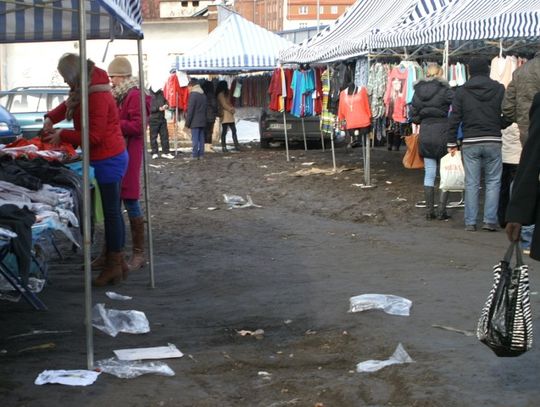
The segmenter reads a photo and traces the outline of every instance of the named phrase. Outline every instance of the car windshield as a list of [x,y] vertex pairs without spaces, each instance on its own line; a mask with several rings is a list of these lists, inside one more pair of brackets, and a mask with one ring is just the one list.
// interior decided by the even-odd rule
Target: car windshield
[[2,95],[0,95],[0,105],[5,108],[7,109],[8,97],[8,95],[6,94]]

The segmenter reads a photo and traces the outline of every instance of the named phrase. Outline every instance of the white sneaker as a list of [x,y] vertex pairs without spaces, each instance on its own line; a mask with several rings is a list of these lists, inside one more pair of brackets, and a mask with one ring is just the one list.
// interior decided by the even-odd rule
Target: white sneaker
[[161,157],[163,158],[170,159],[174,159],[174,155],[173,155],[170,153],[165,153],[167,154],[162,154]]
[[156,159],[160,157],[159,156],[158,154],[152,154],[152,159]]

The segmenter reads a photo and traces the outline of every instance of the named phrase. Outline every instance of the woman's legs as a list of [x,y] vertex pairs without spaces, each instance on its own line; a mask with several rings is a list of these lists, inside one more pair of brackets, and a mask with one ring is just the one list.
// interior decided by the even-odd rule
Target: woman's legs
[[222,123],[221,141],[222,149],[223,152],[227,152],[226,139],[227,132],[228,130],[228,126],[231,124],[229,123]]
[[229,125],[231,129],[232,133],[232,136],[235,148],[238,152],[240,149],[240,147],[237,136],[237,132],[236,128],[235,123],[230,123]]
[[128,213],[132,238],[132,254],[128,262],[128,266],[130,271],[139,269],[144,266],[145,262],[144,249],[145,249],[144,238],[144,216],[143,216],[139,200],[133,199],[123,199],[124,205]]
[[426,204],[426,219],[433,219],[436,217],[434,209],[434,190],[435,180],[437,168],[437,160],[432,158],[424,158],[424,167],[425,171],[424,180],[424,189]]

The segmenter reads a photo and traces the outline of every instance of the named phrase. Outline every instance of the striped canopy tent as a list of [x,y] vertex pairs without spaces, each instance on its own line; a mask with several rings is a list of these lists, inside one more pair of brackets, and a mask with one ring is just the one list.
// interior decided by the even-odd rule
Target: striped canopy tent
[[[60,41],[78,40],[80,36],[79,31],[79,0],[56,0],[52,1],[42,0],[0,0],[0,43]],[[143,38],[140,0],[83,0],[86,17],[86,38],[91,39],[136,39]]]
[[377,32],[391,32],[399,27],[406,26],[419,19],[434,12],[446,4],[446,0],[358,0],[349,9],[332,24],[315,36],[300,44],[283,51],[280,55],[280,62],[285,63],[301,63],[328,62],[347,59],[366,54],[370,46],[370,38]]
[[430,14],[411,22],[399,30],[378,33],[371,38],[371,48],[388,48],[429,44],[447,41],[458,41],[523,38],[538,37],[540,33],[540,0],[446,0],[447,4]]
[[176,57],[175,66],[177,70],[193,73],[236,73],[240,72],[274,70],[280,51],[291,46],[291,42],[245,19],[238,14],[233,12],[209,34],[205,40],[195,46],[188,53]]
[[[0,0],[0,43],[44,42],[51,41],[69,41],[78,40],[80,45],[79,52],[82,60],[81,71],[82,98],[81,102],[82,118],[83,196],[83,218],[84,282],[85,287],[84,298],[87,368],[93,370],[94,358],[92,316],[92,300],[90,256],[91,252],[90,220],[91,210],[90,200],[89,155],[88,114],[88,103],[86,91],[88,80],[86,72],[86,39],[134,39],[138,40],[139,62],[139,70],[142,71],[142,41],[143,36],[141,6],[140,0]],[[151,285],[153,286],[153,273],[152,246],[150,242],[150,261]],[[148,191],[145,187],[147,206],[146,216],[150,222],[148,203]],[[145,185],[148,185],[148,172],[145,159]],[[144,123],[146,114],[142,113]],[[151,233],[148,240],[151,242]]]

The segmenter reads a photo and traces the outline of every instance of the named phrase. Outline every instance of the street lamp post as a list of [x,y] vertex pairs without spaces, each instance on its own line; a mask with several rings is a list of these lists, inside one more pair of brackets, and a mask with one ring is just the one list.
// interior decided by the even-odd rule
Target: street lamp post
[[316,4],[317,10],[316,9],[317,21],[317,33],[319,33],[320,21],[320,0],[317,0]]

